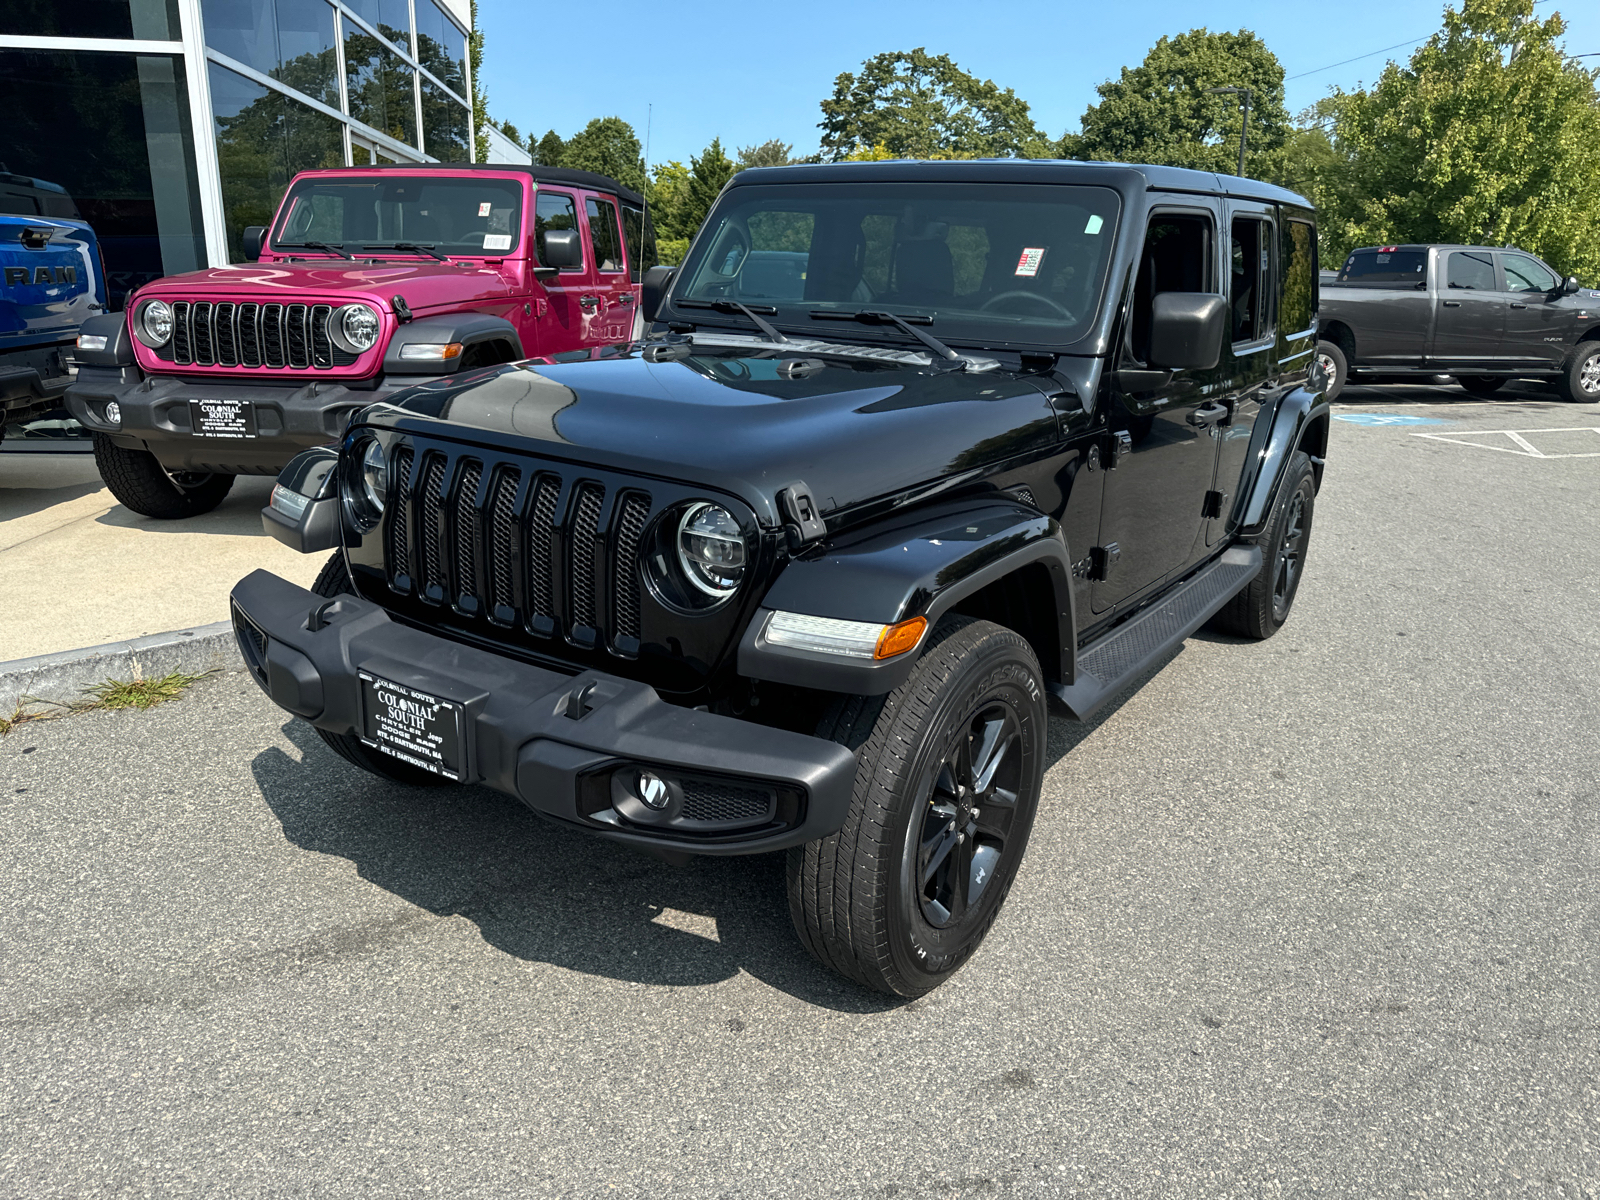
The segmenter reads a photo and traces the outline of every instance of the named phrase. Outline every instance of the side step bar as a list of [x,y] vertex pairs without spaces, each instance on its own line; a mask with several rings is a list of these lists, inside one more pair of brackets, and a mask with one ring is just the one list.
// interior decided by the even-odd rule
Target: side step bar
[[1192,577],[1168,598],[1129,619],[1080,651],[1076,683],[1069,685],[1049,683],[1048,692],[1064,705],[1071,719],[1087,720],[1128,682],[1139,675],[1194,632],[1259,574],[1263,560],[1259,546],[1242,545],[1229,548],[1219,559]]

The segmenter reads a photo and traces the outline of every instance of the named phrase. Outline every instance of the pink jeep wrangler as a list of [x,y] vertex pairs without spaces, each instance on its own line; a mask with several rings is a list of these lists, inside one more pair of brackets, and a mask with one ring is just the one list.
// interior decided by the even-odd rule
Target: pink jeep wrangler
[[237,474],[273,475],[301,450],[339,439],[353,414],[401,389],[468,369],[533,357],[587,357],[640,336],[639,296],[641,275],[656,263],[654,235],[641,197],[601,174],[536,166],[401,164],[303,172],[294,178],[271,226],[243,230],[244,263],[157,280],[129,298],[125,312],[92,318],[83,325],[78,345],[79,373],[65,400],[74,417],[92,431],[99,470],[114,497],[131,510],[160,519],[208,512],[223,500]]

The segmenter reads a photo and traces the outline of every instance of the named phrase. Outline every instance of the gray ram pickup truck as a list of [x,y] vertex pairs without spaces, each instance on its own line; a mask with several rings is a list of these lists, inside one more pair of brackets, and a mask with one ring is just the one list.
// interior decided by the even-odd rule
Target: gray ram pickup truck
[[1357,249],[1348,256],[1334,281],[1322,281],[1317,358],[1329,382],[1328,399],[1335,398],[1352,371],[1390,376],[1450,374],[1473,395],[1490,395],[1512,378],[1548,378],[1568,401],[1600,403],[1600,291],[1583,289],[1576,277],[1562,278],[1539,259],[1516,249],[1447,245],[1398,245]]

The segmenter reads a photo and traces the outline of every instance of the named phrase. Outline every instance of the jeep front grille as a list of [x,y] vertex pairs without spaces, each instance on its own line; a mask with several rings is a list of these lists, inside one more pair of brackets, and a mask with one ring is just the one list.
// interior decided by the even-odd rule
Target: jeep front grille
[[329,369],[354,365],[360,357],[341,350],[329,340],[326,321],[334,306],[327,304],[289,304],[222,301],[178,301],[173,303],[174,331],[169,347],[170,359],[178,366],[263,368],[277,370]]
[[604,647],[626,655],[637,654],[641,630],[640,557],[652,503],[649,493],[630,487],[612,488],[591,479],[565,477],[541,464],[495,462],[493,456],[404,446],[393,452],[393,487],[384,534],[385,569],[391,588],[503,627],[523,629],[539,636],[561,636],[584,648]]

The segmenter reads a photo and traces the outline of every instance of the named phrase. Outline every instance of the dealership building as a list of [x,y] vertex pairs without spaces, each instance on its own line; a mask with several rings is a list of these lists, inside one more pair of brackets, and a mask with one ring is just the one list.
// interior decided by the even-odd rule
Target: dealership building
[[129,291],[163,275],[239,261],[242,228],[267,223],[293,174],[307,168],[409,161],[461,161],[473,158],[468,0],[5,0],[0,5],[0,173],[46,181],[64,189],[100,238],[115,309]]

